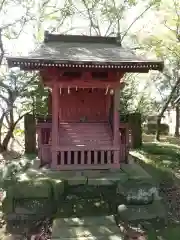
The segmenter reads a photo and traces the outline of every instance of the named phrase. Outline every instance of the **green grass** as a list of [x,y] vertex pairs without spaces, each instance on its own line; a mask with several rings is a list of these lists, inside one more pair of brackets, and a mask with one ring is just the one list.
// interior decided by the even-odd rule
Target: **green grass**
[[161,233],[162,237],[166,240],[179,240],[180,238],[180,227],[178,226],[170,228],[168,228],[164,229]]
[[157,238],[158,236],[162,238],[158,238],[164,240],[179,240],[180,233],[180,229],[179,226],[175,226],[177,227],[168,227],[163,230],[161,230],[157,232],[156,232],[153,230],[148,232],[148,240],[157,240]]
[[[144,142],[142,148],[137,150],[132,151],[132,155],[134,155],[139,163],[157,182],[161,182],[165,180],[167,182],[171,185],[175,182],[180,182],[180,178],[178,178],[178,173],[180,176],[180,139],[178,138],[167,136],[162,136],[162,142],[154,142],[154,136],[150,135],[143,135]],[[180,225],[175,226],[169,226],[163,229],[158,232],[152,231],[149,232],[148,240],[153,240],[157,239],[157,236],[161,236],[161,239],[166,240],[180,240]]]
[[158,181],[160,181],[166,178],[166,180],[173,179],[180,180],[177,178],[178,172],[180,176],[180,150],[179,139],[177,139],[177,144],[174,144],[175,142],[175,137],[173,140],[174,143],[172,144],[172,138],[170,142],[169,141],[167,137],[167,139],[163,138],[163,142],[148,142],[147,139],[147,135],[145,139],[147,141],[143,143],[143,144],[142,148],[131,152],[133,156],[137,157],[137,160],[141,165],[147,171]]
[[153,161],[155,161],[156,165],[160,167],[170,168],[171,169],[175,169],[180,168],[180,147],[178,146],[166,143],[144,143],[144,144],[141,150],[139,151],[142,152],[146,157],[151,158],[153,158]]
[[165,228],[162,230],[156,231],[152,230],[148,231],[148,240],[157,240],[158,235],[160,237],[162,237],[158,239],[167,240],[178,240],[180,239],[179,235],[180,237],[180,227],[178,226],[170,226],[166,228]]

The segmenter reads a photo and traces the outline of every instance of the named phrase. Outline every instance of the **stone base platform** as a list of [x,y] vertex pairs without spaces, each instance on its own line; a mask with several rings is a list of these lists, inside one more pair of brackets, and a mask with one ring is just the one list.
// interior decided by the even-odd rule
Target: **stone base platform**
[[83,170],[57,171],[45,168],[37,169],[37,160],[35,160],[33,165],[32,166],[26,173],[26,175],[38,177],[46,177],[56,179],[63,181],[67,181],[69,185],[89,184],[90,185],[111,185],[115,183],[116,182],[124,182],[130,179],[138,180],[139,179],[147,179],[151,181],[152,177],[140,166],[136,163],[126,164],[121,164],[121,168],[119,169],[107,170]]
[[105,170],[97,170],[71,171],[61,171],[63,172],[58,171],[54,171],[47,169],[43,169],[42,172],[42,174],[51,178],[55,178],[55,177],[64,181],[67,181],[69,185],[77,185],[81,184],[96,185],[111,185],[115,183],[115,182],[122,181],[122,182],[127,181],[127,174],[120,169],[115,170],[117,171]]

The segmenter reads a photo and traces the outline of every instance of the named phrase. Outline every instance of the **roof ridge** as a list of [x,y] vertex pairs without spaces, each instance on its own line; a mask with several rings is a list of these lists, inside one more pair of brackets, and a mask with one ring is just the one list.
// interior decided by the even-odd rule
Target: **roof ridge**
[[79,35],[55,34],[50,33],[47,31],[45,31],[44,34],[44,43],[53,42],[72,42],[93,43],[97,43],[116,44],[121,45],[119,44],[118,43],[118,39],[117,37],[113,37],[97,36]]

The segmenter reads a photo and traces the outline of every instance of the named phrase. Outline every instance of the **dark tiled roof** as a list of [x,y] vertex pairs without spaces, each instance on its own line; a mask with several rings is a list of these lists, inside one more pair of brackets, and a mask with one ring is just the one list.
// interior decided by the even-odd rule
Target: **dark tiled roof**
[[46,31],[45,34],[44,43],[35,51],[31,53],[27,56],[15,57],[8,57],[8,63],[10,67],[15,66],[25,67],[29,68],[33,67],[38,69],[43,66],[50,67],[48,66],[63,67],[86,67],[90,68],[94,67],[111,68],[126,68],[126,71],[131,71],[143,70],[148,71],[149,69],[158,70],[162,70],[163,66],[163,62],[157,61],[150,61],[137,56],[131,51],[127,49],[122,48],[117,42],[117,38],[111,37],[98,37],[71,35],[60,35],[48,34]]

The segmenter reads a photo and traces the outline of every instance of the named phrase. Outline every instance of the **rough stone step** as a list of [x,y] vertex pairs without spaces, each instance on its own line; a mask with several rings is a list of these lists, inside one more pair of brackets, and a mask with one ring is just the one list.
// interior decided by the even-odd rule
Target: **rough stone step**
[[102,226],[96,225],[98,226],[89,226],[83,227],[85,226],[77,227],[73,227],[59,228],[52,232],[52,239],[94,239],[112,239],[116,236],[118,240],[122,240],[122,233],[120,233],[120,229],[116,226]]
[[87,175],[88,179],[88,185],[112,185],[116,183],[117,182],[124,182],[128,180],[126,172],[125,174],[121,169],[117,169],[119,170],[113,171],[102,172],[98,174],[90,173],[90,171]]
[[52,238],[52,240],[122,240],[125,238],[120,234],[114,234],[110,235],[108,237],[106,236],[100,236],[84,237],[68,238],[58,237],[60,238]]
[[142,179],[136,180],[130,179],[124,183],[120,183],[120,181],[117,185],[116,193],[124,196],[130,203],[131,200],[131,203],[135,201],[147,202],[151,202],[153,198],[153,200],[160,200],[161,198],[159,194],[158,186],[154,185],[154,184],[149,182],[144,179],[143,181]]
[[52,232],[52,239],[110,239],[114,236],[116,235],[118,240],[122,240],[119,228],[117,226],[113,215],[109,215],[111,216],[90,217],[76,218],[60,218],[56,219],[53,221]]
[[54,220],[53,225],[54,228],[63,227],[69,227],[73,226],[77,227],[82,226],[87,226],[102,225],[107,226],[112,225],[116,225],[116,223],[113,215],[109,215],[107,216],[101,216],[93,217],[89,217],[77,218],[79,217],[73,218],[59,218]]
[[138,164],[137,163],[133,163],[131,164],[121,164],[121,169],[127,174],[130,179],[148,179],[146,180],[150,179],[148,180],[153,181],[152,177]]
[[41,169],[41,174],[45,175],[44,176],[56,178],[63,181],[66,180],[67,180],[69,185],[77,185],[81,184],[96,185],[112,185],[117,182],[123,182],[127,181],[128,177],[126,173],[125,173],[120,169],[114,170],[116,171],[102,170],[94,170],[74,171],[53,171],[49,169]]
[[39,170],[40,164],[40,160],[37,158],[32,161],[32,165],[31,168],[37,170]]

